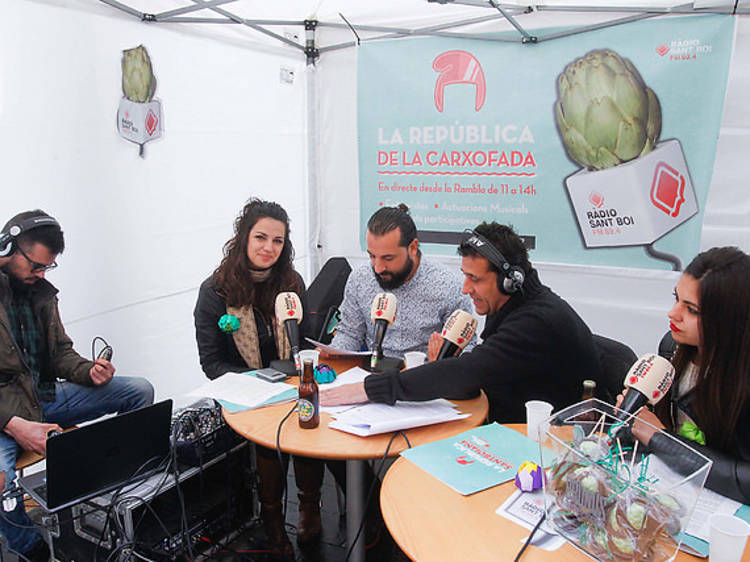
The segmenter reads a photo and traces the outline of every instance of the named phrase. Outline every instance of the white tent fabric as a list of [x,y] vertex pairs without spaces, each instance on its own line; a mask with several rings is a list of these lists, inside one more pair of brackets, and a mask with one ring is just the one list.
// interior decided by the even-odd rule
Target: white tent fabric
[[[192,312],[199,284],[218,263],[222,244],[231,236],[231,222],[245,200],[254,195],[279,201],[290,212],[298,266],[308,283],[317,265],[334,254],[363,260],[358,241],[359,216],[356,135],[356,47],[324,51],[314,67],[306,66],[303,52],[244,25],[142,22],[124,11],[95,0],[17,0],[4,6],[0,29],[0,116],[4,220],[24,209],[40,207],[59,218],[66,233],[67,248],[50,280],[59,287],[64,322],[79,351],[87,355],[91,337],[103,334],[114,347],[118,373],[144,375],[154,383],[160,396],[179,395],[203,382],[193,335]],[[675,273],[538,263],[543,281],[569,300],[596,332],[625,341],[639,353],[652,350],[666,329],[665,313],[670,305]],[[750,251],[750,204],[745,179],[749,172],[750,116],[744,93],[750,90],[750,20],[740,15],[713,181],[704,219],[702,247],[731,243]],[[490,14],[491,9],[462,5],[438,5],[421,0],[276,2],[240,0],[215,6],[245,18],[282,20],[288,23],[267,27],[290,41],[305,41],[301,21],[307,18],[341,24],[340,12],[351,24],[417,29]],[[140,44],[149,49],[158,81],[156,95],[164,103],[165,137],[147,145],[145,160],[115,132],[115,114],[120,92],[120,51]],[[620,0],[621,13],[542,11],[517,16],[524,28],[593,24],[632,14],[630,8],[645,3]],[[154,14],[191,5],[188,0],[127,0],[122,4]],[[353,41],[355,35],[346,27],[321,27],[315,32],[319,48]],[[511,29],[508,21],[494,20],[453,30],[483,32]],[[681,3],[659,0],[648,4],[662,10]],[[294,72],[292,84],[280,80],[281,70]],[[538,2],[553,8],[574,2]],[[359,31],[363,40],[383,33]],[[178,17],[207,17],[203,10]]]

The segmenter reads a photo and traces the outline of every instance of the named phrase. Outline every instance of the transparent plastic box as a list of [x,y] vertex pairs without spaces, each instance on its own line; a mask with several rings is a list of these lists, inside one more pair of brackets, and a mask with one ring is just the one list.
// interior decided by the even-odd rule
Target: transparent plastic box
[[667,433],[655,428],[657,432],[666,437],[669,453],[652,453],[632,438],[629,429],[620,420],[628,417],[625,412],[596,398],[573,405],[550,416],[540,441],[542,464],[547,475],[544,483],[546,516],[549,524],[570,542],[597,560],[670,561],[679,548],[685,530],[712,464],[709,459]]

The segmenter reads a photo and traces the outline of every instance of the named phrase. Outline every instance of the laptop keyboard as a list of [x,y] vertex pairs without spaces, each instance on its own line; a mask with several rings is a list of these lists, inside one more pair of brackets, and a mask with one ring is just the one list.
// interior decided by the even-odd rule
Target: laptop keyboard
[[41,498],[46,502],[47,500],[47,489],[46,484],[42,484],[34,488],[34,492]]

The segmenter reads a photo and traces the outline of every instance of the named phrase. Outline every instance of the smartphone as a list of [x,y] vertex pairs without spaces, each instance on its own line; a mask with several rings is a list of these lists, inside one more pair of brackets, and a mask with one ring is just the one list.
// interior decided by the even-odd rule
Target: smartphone
[[288,377],[282,372],[272,368],[264,368],[256,371],[256,377],[260,378],[269,382],[278,382],[283,380]]

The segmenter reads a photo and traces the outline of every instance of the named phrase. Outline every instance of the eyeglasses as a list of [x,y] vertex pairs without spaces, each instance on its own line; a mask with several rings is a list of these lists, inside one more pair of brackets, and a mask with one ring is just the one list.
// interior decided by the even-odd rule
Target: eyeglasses
[[43,264],[35,261],[30,258],[22,249],[20,245],[16,247],[21,254],[29,263],[32,267],[32,273],[45,272],[49,271],[57,267],[58,264],[54,261],[50,264]]

